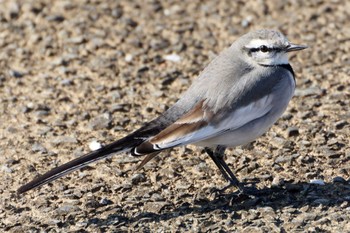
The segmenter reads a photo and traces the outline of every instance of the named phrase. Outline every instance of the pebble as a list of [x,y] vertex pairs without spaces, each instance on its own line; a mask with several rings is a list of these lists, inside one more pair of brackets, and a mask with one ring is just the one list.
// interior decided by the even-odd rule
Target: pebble
[[50,22],[59,22],[59,23],[64,21],[65,20],[64,16],[60,15],[49,15],[46,17],[46,21],[47,20]]
[[296,127],[289,127],[287,130],[287,136],[289,137],[298,136],[299,134],[299,129]]
[[165,55],[164,58],[165,60],[177,63],[181,61],[181,57],[177,54],[168,54],[170,55]]
[[349,124],[347,121],[343,120],[341,121],[339,121],[335,123],[336,130],[337,128],[339,130],[345,128],[343,127]]
[[272,181],[271,186],[274,187],[279,187],[283,186],[285,182],[284,183],[284,179],[278,176],[275,176]]
[[77,144],[78,142],[78,141],[75,137],[65,136],[57,136],[59,137],[55,137],[51,142],[52,145],[57,146],[63,144]]
[[273,137],[270,142],[272,145],[278,148],[279,148],[283,147],[286,141],[286,140],[280,137],[276,136],[277,137]]
[[102,114],[94,118],[89,122],[88,127],[93,130],[106,129],[110,128],[112,124],[112,118],[111,114],[107,113]]
[[99,142],[95,140],[89,143],[89,149],[92,151],[98,150],[98,149],[102,148],[101,142],[100,144]]
[[140,183],[140,182],[144,182],[146,179],[146,178],[143,174],[137,173],[139,174],[134,174],[131,179],[131,183],[134,185],[136,185]]
[[158,202],[166,200],[165,199],[165,198],[161,196],[161,195],[157,193],[153,193],[151,197],[152,200]]
[[82,36],[78,36],[76,37],[72,37],[68,39],[67,40],[68,43],[79,44],[83,43],[84,41],[85,43],[85,38]]
[[47,149],[41,144],[36,142],[32,145],[31,150],[34,152],[39,152],[43,154],[47,153]]
[[[294,154],[285,156],[283,155],[282,155],[276,158],[275,163],[285,163],[290,162],[295,159],[299,157],[300,155],[297,153]],[[282,152],[282,154],[287,154],[284,152]]]
[[100,204],[104,206],[107,205],[114,203],[113,202],[106,198],[102,198],[99,202]]
[[73,80],[69,79],[64,79],[59,83],[64,86],[69,86],[74,84]]
[[9,72],[10,76],[14,77],[15,78],[21,78],[25,75],[21,72],[16,70],[10,70]]
[[126,54],[125,58],[124,59],[125,61],[129,63],[133,60],[133,56],[130,54]]
[[81,211],[82,210],[78,207],[73,205],[62,205],[62,206],[55,210],[56,214],[61,215],[72,214],[77,211]]
[[150,43],[151,43],[152,50],[153,48],[156,51],[162,50],[166,48],[170,45],[169,41],[164,39],[160,40],[152,39]]
[[333,178],[333,183],[341,183],[345,184],[346,182],[346,180],[342,177],[338,176]]
[[143,209],[145,212],[156,213],[160,213],[162,209],[169,205],[169,203],[165,202],[148,202],[144,204]]
[[[19,4],[13,1],[10,1],[8,5],[7,6],[8,13],[9,15],[8,14],[9,19],[13,19],[18,17],[20,12],[20,6],[18,5]],[[5,7],[4,9],[6,9]]]
[[319,179],[312,179],[308,182],[311,184],[321,185],[325,185],[325,182],[323,180]]
[[6,165],[2,165],[1,167],[1,171],[8,173],[12,173],[13,171],[13,169],[12,169]]

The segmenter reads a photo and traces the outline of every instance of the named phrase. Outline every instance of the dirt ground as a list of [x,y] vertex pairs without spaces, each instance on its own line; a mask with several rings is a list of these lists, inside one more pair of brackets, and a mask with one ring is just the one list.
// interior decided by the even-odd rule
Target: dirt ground
[[[350,111],[350,0],[319,1],[155,1],[74,0],[70,1],[32,0],[14,1],[0,1],[0,231],[17,232],[246,232],[350,232],[350,145]],[[39,174],[90,151],[89,144],[94,141],[106,144],[126,135],[160,114],[175,101],[210,60],[242,34],[258,28],[280,29],[294,43],[307,44],[309,49],[292,55],[290,60],[296,74],[297,88],[295,95],[283,117],[263,136],[250,145],[231,149],[227,154],[227,161],[241,181],[256,182],[256,186],[265,192],[256,197],[238,198],[232,194],[235,190],[231,189],[221,196],[212,195],[212,190],[226,184],[214,164],[201,148],[190,146],[165,152],[137,172],[133,171],[140,160],[124,153],[99,162],[54,182],[20,196],[16,194],[16,189]]]

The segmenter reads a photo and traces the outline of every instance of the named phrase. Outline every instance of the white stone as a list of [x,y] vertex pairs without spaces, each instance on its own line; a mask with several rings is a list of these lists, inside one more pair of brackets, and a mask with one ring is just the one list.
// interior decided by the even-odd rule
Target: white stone
[[165,55],[164,58],[166,60],[174,62],[179,62],[181,61],[181,57],[179,55],[172,53],[174,54]]
[[89,146],[90,150],[93,151],[100,149],[102,146],[100,142],[99,144],[99,142],[95,140],[91,142],[90,141]]

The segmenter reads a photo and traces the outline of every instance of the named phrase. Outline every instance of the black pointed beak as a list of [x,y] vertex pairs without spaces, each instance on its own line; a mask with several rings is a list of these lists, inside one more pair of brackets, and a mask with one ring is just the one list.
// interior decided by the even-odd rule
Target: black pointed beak
[[289,44],[286,49],[287,52],[297,51],[302,50],[307,48],[309,47],[305,45]]

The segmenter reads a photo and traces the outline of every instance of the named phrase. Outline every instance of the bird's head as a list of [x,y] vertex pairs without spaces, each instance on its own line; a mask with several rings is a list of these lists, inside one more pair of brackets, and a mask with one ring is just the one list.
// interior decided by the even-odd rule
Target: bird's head
[[242,51],[246,56],[247,59],[251,62],[266,66],[288,64],[288,52],[302,50],[308,47],[304,45],[299,45],[290,43],[286,37],[281,33],[277,31],[271,30],[257,30],[249,33],[240,38],[240,46]]

